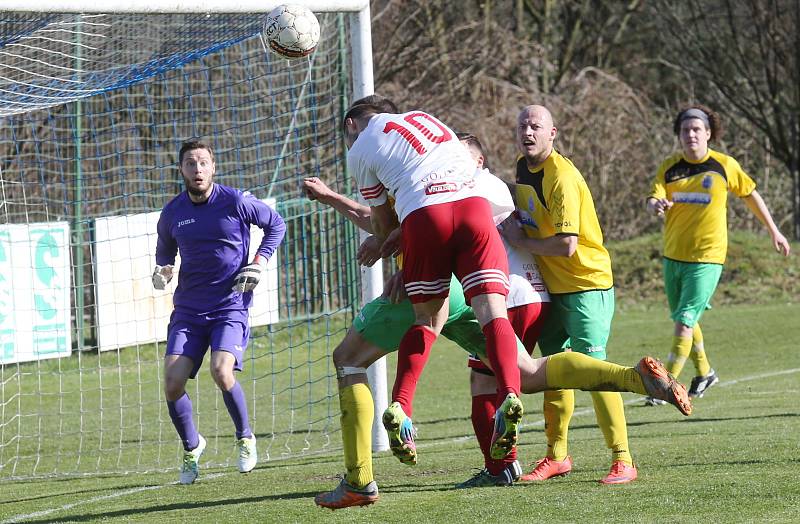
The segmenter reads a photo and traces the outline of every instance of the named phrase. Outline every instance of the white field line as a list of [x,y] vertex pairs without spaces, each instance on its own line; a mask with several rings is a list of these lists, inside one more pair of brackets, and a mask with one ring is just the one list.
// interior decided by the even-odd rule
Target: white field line
[[[125,490],[73,503],[63,505],[59,507],[27,514],[17,515],[1,522],[0,524],[9,524],[49,515],[56,512],[68,510],[78,506],[116,498],[141,492],[159,489],[178,484],[174,482],[165,485],[149,486]],[[792,374],[800,372],[800,367],[776,372],[758,374],[737,379],[721,381],[716,387],[726,387],[745,382],[753,381],[776,376]],[[418,447],[429,448],[444,444],[448,445],[454,442],[459,442],[476,438],[473,436],[463,436],[444,442],[433,442]],[[573,416],[589,415],[594,412],[593,408],[573,412]],[[524,423],[524,426],[535,427],[544,425],[544,419]],[[217,474],[204,475],[202,479],[211,479],[226,475],[229,473],[215,473]],[[624,402],[627,405],[642,402],[641,397]]]
[[[124,490],[93,498],[63,505],[59,507],[35,512],[27,514],[17,515],[1,522],[0,524],[7,524],[19,522],[30,519],[43,517],[56,512],[69,510],[77,506],[116,498],[146,491],[155,490],[170,486],[177,485],[177,481],[168,484],[142,487]],[[216,473],[202,476],[202,480],[210,479],[226,475],[226,473]]]

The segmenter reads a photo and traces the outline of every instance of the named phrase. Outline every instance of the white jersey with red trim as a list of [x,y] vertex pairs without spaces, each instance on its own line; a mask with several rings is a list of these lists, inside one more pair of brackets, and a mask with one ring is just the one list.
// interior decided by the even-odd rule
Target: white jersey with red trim
[[[507,308],[520,306],[532,303],[549,302],[550,298],[534,257],[532,253],[515,248],[503,240],[508,259],[510,289],[507,298]],[[490,203],[495,224],[502,228],[500,224],[508,218],[514,209],[513,199],[507,184],[483,168],[476,173],[476,186],[482,196]]]
[[475,179],[476,187],[478,194],[489,202],[495,225],[499,225],[507,219],[515,209],[515,204],[509,188],[506,183],[486,169],[478,169],[475,173]]
[[510,290],[507,299],[507,309],[533,303],[550,302],[550,297],[533,255],[528,251],[512,247],[504,238],[504,243],[508,257]]
[[355,177],[360,192],[370,206],[385,204],[388,194],[395,198],[395,209],[401,222],[414,210],[432,205],[461,200],[480,195],[475,186],[475,163],[452,130],[434,117],[421,111],[413,111],[402,114],[392,114],[384,113],[373,116],[348,152],[347,159],[348,169]]

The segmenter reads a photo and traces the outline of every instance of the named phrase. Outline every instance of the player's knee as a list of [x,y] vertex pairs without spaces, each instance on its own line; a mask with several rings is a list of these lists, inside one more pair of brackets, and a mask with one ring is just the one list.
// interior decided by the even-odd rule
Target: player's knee
[[173,377],[165,377],[164,388],[165,396],[168,401],[175,401],[179,399],[184,394],[185,388],[185,381],[177,379]]
[[336,368],[345,367],[361,367],[365,368],[369,366],[387,353],[379,347],[365,339],[362,335],[355,330],[351,329],[341,343],[335,348],[332,356],[333,362]]
[[680,337],[688,337],[692,336],[693,332],[693,328],[679,321],[675,323],[674,335]]
[[333,356],[333,360],[336,371],[337,379],[342,380],[344,379],[351,380],[364,377],[355,377],[359,375],[366,375],[366,367],[364,367],[354,358],[352,353],[348,347],[341,344],[334,350]]
[[446,322],[446,318],[440,318],[438,319],[434,318],[431,326],[429,326],[431,330],[437,335],[437,338],[441,333],[442,329],[443,329]]
[[228,391],[235,383],[235,378],[232,367],[223,362],[219,362],[217,363],[212,363],[210,369],[212,377],[216,384],[221,388]]
[[474,311],[476,317],[482,326],[484,326],[497,318],[507,318],[506,301],[506,297],[502,295],[493,293],[478,295],[472,298],[471,305]]
[[334,349],[332,357],[333,361],[335,367],[346,366],[350,366],[354,365],[352,353],[344,343],[340,344]]
[[415,320],[414,325],[418,326],[422,326],[432,332],[438,337],[443,329],[447,319],[447,317],[441,318],[426,316],[418,316]]
[[492,394],[496,393],[497,385],[496,377],[494,375],[490,370],[480,370],[472,369],[470,375],[470,387],[471,395],[474,396]]

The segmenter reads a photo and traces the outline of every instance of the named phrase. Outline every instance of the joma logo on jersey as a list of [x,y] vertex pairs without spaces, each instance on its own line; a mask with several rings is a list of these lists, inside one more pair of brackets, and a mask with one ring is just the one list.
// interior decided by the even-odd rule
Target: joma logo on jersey
[[177,225],[179,228],[185,225],[195,223],[195,219],[193,218],[188,219],[179,221],[178,221]]
[[456,183],[446,182],[441,183],[432,183],[427,186],[425,191],[427,195],[432,195],[442,193],[450,192],[454,192],[458,190]]

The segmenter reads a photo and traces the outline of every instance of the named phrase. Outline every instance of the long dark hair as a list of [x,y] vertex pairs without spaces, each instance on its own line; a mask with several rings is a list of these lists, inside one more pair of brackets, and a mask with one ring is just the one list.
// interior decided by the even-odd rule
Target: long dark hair
[[705,105],[699,104],[687,105],[679,111],[674,121],[673,129],[676,136],[680,136],[681,124],[684,119],[685,113],[691,109],[699,110],[707,115],[710,133],[710,141],[716,142],[720,139],[724,132],[721,119],[718,113],[715,112]]

